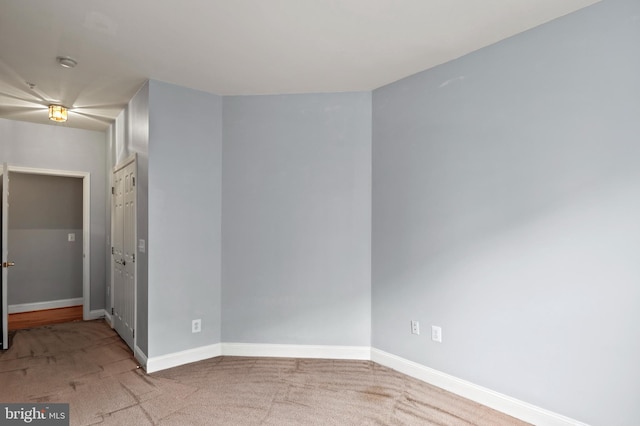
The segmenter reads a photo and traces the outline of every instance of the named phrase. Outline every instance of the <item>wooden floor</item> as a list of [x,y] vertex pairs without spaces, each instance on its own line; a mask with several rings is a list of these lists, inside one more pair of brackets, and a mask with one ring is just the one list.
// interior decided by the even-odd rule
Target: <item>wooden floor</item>
[[8,316],[8,330],[14,330],[23,329],[36,327],[44,325],[54,324],[82,320],[83,318],[83,305],[62,308],[10,314]]

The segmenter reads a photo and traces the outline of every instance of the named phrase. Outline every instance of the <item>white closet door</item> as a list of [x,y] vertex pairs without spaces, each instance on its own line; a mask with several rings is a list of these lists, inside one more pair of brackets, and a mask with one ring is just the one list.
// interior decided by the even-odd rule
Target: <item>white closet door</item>
[[135,209],[136,194],[135,179],[136,161],[114,172],[113,209],[113,253],[112,260],[114,264],[114,295],[113,316],[114,328],[127,344],[133,349],[134,343],[135,309]]

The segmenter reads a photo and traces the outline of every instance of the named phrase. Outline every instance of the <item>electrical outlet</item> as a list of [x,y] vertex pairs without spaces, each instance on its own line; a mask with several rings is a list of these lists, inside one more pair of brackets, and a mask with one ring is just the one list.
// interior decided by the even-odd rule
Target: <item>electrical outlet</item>
[[442,341],[442,331],[441,327],[437,326],[432,326],[432,341],[438,342],[441,343]]
[[196,320],[192,320],[192,333],[197,333],[201,332],[201,319],[194,319]]
[[419,335],[420,334],[419,323],[418,321],[414,320],[412,320],[411,323],[411,333],[417,335]]

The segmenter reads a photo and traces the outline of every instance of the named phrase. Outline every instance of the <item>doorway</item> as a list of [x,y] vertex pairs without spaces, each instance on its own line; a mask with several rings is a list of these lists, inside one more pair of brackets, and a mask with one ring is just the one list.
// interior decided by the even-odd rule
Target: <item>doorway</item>
[[[90,319],[90,173],[29,168],[5,165],[3,172],[3,183],[2,187],[3,203],[2,252],[3,258],[2,279],[2,345],[4,349],[8,348],[8,313],[23,312],[30,310],[52,309],[78,304],[82,304],[82,316],[84,320]],[[11,204],[12,196],[32,200],[25,203],[37,202],[42,194],[26,194],[19,184],[12,188],[10,182],[14,179],[14,184],[20,180],[37,180],[38,177],[53,182],[66,178],[76,178],[78,182],[75,189],[78,208],[71,217],[65,217],[65,213],[50,211],[40,214],[37,220],[57,223],[50,226],[25,226],[26,216],[35,217],[37,212],[16,209],[17,203]],[[31,297],[34,289],[13,288],[11,284],[12,274],[14,279],[21,276],[15,268],[8,268],[14,263],[29,275],[22,281],[32,283],[49,274],[60,272],[63,276],[63,280],[69,280],[75,289],[74,297],[67,298],[51,297],[51,288],[40,288],[44,302],[37,302],[19,303],[10,307],[7,303],[16,303],[11,297]],[[30,249],[38,251],[37,238],[43,238],[43,246],[48,246],[48,238],[55,243],[57,247],[50,247],[49,255],[22,256],[18,263],[12,256]],[[13,215],[13,223],[23,223],[17,227],[20,234],[19,239],[9,239],[9,223]],[[65,252],[74,256],[75,266],[65,264]],[[66,203],[64,194],[52,194],[59,195],[60,204]],[[81,200],[76,194],[81,191]]]

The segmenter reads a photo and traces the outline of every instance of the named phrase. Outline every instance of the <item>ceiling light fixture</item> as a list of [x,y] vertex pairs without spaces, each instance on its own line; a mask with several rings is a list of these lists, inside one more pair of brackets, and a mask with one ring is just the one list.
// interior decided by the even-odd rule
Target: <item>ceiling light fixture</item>
[[67,120],[67,108],[63,106],[59,105],[57,105],[51,104],[53,105],[49,105],[49,119],[56,122],[66,122]]
[[65,56],[59,56],[56,58],[58,63],[63,67],[68,68],[73,68],[77,65],[77,61],[69,57]]

